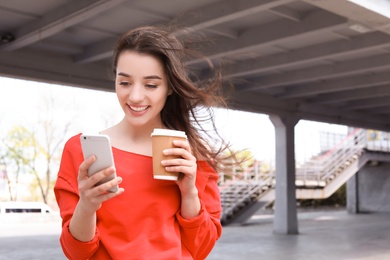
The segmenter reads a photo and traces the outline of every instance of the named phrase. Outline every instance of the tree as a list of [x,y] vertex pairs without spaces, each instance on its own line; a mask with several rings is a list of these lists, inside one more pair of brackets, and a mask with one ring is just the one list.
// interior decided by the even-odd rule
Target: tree
[[37,150],[35,147],[36,141],[32,134],[24,127],[18,126],[9,131],[5,138],[2,140],[5,148],[4,156],[3,154],[2,157],[5,167],[5,172],[7,172],[6,181],[7,179],[8,188],[11,202],[17,199],[19,179],[20,173],[26,170],[26,167],[30,167],[31,162],[34,162],[37,155]]
[[[75,115],[71,115],[67,117],[63,116],[64,108],[60,105],[58,105],[58,99],[55,99],[51,92],[48,94],[42,97],[41,107],[40,109],[39,118],[35,127],[38,134],[35,139],[40,141],[36,143],[40,146],[40,165],[42,166],[40,169],[40,175],[35,173],[36,169],[32,170],[36,178],[37,185],[39,188],[42,198],[45,203],[48,203],[48,198],[52,191],[55,181],[55,176],[57,172],[60,159],[60,148],[66,137],[71,124],[71,119]],[[58,120],[60,114],[62,120]]]
[[40,110],[39,117],[32,127],[21,126],[17,126],[8,132],[7,136],[2,140],[6,149],[4,159],[7,163],[8,174],[14,173],[13,177],[15,184],[10,192],[10,196],[11,200],[16,200],[16,195],[14,196],[11,194],[17,194],[17,185],[19,181],[19,176],[21,172],[31,174],[34,176],[36,184],[43,201],[48,204],[48,197],[51,193],[54,185],[55,175],[57,171],[60,159],[60,151],[59,147],[63,144],[70,126],[70,119],[57,120],[59,116],[55,114],[56,103],[53,97],[50,95],[43,97]]
[[[45,190],[42,190],[41,184],[39,186],[42,192],[42,196],[44,199],[45,203],[47,203],[47,197],[49,193],[52,189],[54,185],[54,181],[52,169],[56,167],[59,163],[60,159],[59,154],[59,148],[63,143],[66,135],[69,129],[70,122],[66,123],[62,130],[55,128],[53,122],[53,117],[51,117],[41,122],[41,125],[43,129],[43,136],[44,138],[42,154],[44,156],[45,160],[46,167],[45,172],[46,183],[47,183]],[[38,180],[38,184],[40,183]]]
[[[22,171],[26,173],[33,174],[41,195],[43,202],[48,203],[48,196],[54,185],[52,170],[59,163],[59,156],[57,156],[59,152],[59,147],[63,142],[65,134],[57,135],[55,130],[48,121],[40,123],[43,129],[43,142],[39,142],[34,132],[29,131],[26,127],[20,126],[14,127],[7,135],[3,142],[6,148],[6,156],[4,156],[4,160],[8,161],[7,166],[8,170],[11,167],[16,170],[11,171],[15,173],[13,177],[15,184],[13,187],[9,181],[10,196],[11,200],[16,200],[17,188],[19,181],[20,172]],[[66,134],[69,123],[63,130]]]
[[8,158],[5,154],[1,154],[0,157],[0,167],[1,165],[0,172],[0,178],[2,178],[6,183],[7,189],[8,187],[9,200],[12,201],[16,201],[17,197],[17,188],[19,176],[19,170],[16,170],[15,173],[15,179],[14,181],[10,178],[9,177],[7,169],[8,169],[8,166],[6,158]]

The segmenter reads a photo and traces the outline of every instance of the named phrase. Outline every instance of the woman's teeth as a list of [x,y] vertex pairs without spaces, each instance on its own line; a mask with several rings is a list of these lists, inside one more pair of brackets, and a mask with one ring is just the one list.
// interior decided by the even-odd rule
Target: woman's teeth
[[148,107],[149,106],[141,107],[134,107],[130,106],[130,107],[133,111],[140,112],[145,111]]

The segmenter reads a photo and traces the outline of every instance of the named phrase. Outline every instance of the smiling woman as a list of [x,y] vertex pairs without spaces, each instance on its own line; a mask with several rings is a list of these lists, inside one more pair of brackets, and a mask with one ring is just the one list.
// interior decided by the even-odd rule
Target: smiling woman
[[[69,138],[64,148],[57,180],[54,190],[63,220],[62,231],[60,241],[65,255],[72,259],[205,259],[211,251],[222,232],[220,218],[222,210],[218,187],[219,171],[227,160],[232,163],[229,155],[220,156],[228,147],[222,139],[219,147],[210,146],[205,136],[221,137],[215,127],[211,133],[204,130],[196,113],[199,106],[203,106],[208,112],[212,105],[225,106],[220,75],[217,70],[215,76],[208,81],[197,82],[190,79],[189,71],[184,62],[188,51],[169,29],[148,26],[130,30],[119,37],[113,52],[113,71],[115,79],[115,92],[124,115],[122,120],[110,127],[98,132],[110,138],[115,164],[89,176],[88,171],[98,158],[93,155],[86,158],[82,157],[79,133]],[[153,163],[161,154],[153,155],[151,134],[155,129],[174,130],[184,132],[187,138],[172,141],[162,152],[166,157],[159,162],[166,171],[179,175],[178,180],[161,180],[153,177]],[[213,122],[213,115],[206,113],[207,122]],[[110,175],[117,176],[107,182],[100,182]],[[120,188],[113,192],[106,192],[118,184]],[[119,208],[121,214],[115,214]]]

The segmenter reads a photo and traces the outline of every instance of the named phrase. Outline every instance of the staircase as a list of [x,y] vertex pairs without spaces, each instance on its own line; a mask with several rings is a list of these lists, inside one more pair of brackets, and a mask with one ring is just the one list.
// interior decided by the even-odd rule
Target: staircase
[[260,208],[266,206],[274,200],[274,173],[265,174],[261,174],[259,170],[260,165],[259,162],[255,162],[253,166],[249,168],[243,173],[233,174],[233,179],[224,182],[220,187],[220,192],[223,211],[221,221],[224,224],[231,223],[234,216],[234,220],[239,222],[243,218],[245,219],[247,215],[251,215]]
[[296,169],[296,175],[297,199],[324,199],[330,196],[350,178],[363,165],[359,165],[359,159],[365,151],[364,149],[366,142],[366,131],[361,129],[355,129],[343,140],[325,154],[317,158],[313,158],[300,167]]
[[[352,132],[326,153],[312,158],[296,169],[296,195],[297,199],[325,199],[331,195],[362,167],[367,163],[371,161],[385,161],[390,162],[390,133],[381,132],[375,131],[373,136],[373,130],[355,129]],[[268,205],[274,201],[274,189],[275,185],[274,172],[264,174],[259,171],[260,164],[256,163],[242,173],[233,174],[234,178],[231,180],[221,182],[220,187],[221,200],[223,210],[221,220],[222,224],[242,223],[252,215],[259,209]]]

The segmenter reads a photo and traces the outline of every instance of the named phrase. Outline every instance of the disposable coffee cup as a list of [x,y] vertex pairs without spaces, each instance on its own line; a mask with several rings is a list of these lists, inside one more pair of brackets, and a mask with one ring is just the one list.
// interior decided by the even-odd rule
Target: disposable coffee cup
[[164,155],[162,150],[175,147],[172,142],[175,140],[186,140],[187,138],[185,132],[176,130],[162,129],[156,128],[151,135],[152,139],[153,175],[154,179],[169,180],[177,180],[180,173],[174,172],[170,172],[166,171],[164,166],[160,163],[164,160],[167,160],[181,157],[170,155]]

